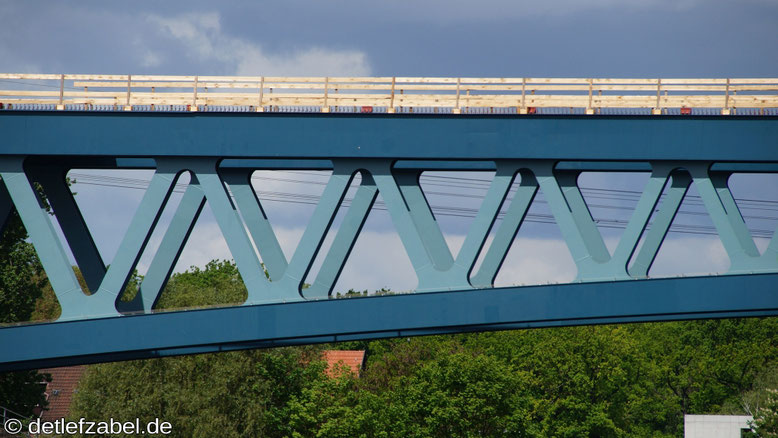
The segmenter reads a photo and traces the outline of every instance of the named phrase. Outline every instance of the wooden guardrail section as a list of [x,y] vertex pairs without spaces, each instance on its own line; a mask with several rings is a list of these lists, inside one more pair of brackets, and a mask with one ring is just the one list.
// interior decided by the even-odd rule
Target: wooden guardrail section
[[437,78],[415,77],[297,77],[221,76],[100,75],[57,74],[0,74],[0,102],[3,108],[12,108],[20,104],[52,105],[61,110],[71,105],[95,106],[107,105],[119,110],[131,110],[138,106],[184,106],[191,112],[214,106],[245,107],[252,111],[273,111],[281,107],[313,107],[324,113],[338,107],[361,107],[365,112],[377,107],[390,114],[404,108],[446,108],[456,114],[471,108],[514,108],[518,114],[534,113],[537,108],[582,108],[586,114],[594,114],[603,108],[637,108],[650,109],[652,114],[663,114],[669,108],[720,108],[722,114],[730,114],[738,108],[778,108],[778,78],[664,79],[560,78]]

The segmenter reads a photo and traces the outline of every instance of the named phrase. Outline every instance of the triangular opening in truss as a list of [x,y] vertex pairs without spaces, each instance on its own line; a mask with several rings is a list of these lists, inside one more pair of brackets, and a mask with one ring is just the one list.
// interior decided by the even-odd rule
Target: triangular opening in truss
[[256,170],[251,177],[251,184],[273,230],[287,260],[291,260],[298,245],[305,229],[308,225],[331,176],[333,171],[287,170]]
[[[530,285],[571,282],[576,276],[576,267],[550,209],[543,196],[542,192],[539,188],[537,194],[530,205],[525,218],[518,230],[502,265],[493,283],[498,287]],[[494,232],[504,219],[504,215],[515,198],[521,177],[517,175],[510,193],[503,206],[498,221],[492,228],[486,248],[492,243]]]
[[[469,279],[472,283],[480,281],[477,276],[486,256],[487,253],[493,244],[495,240],[497,232],[502,226],[506,215],[511,204],[515,198],[516,194],[521,182],[521,176],[518,172],[514,177],[508,192],[500,207],[500,209],[493,223],[488,232],[487,237],[478,255],[469,275]],[[513,236],[511,236],[511,241],[508,245],[512,244]],[[482,284],[475,287],[482,287],[485,285]]]
[[313,261],[312,265],[305,278],[303,284],[303,289],[307,288],[316,281],[329,252],[333,249],[333,244],[338,234],[342,229],[346,232],[343,222],[355,201],[357,194],[362,182],[362,176],[361,172],[356,172],[351,179],[348,190],[338,206],[337,211],[333,220]]
[[[678,210],[647,274],[653,278],[672,277],[690,275],[703,275],[723,273],[729,269],[730,261],[694,183],[692,182],[678,209]],[[634,272],[634,267],[643,248],[650,228],[655,226],[660,213],[668,201],[672,178],[668,183],[658,205],[650,219],[648,229],[644,233],[630,262],[630,272]]]
[[778,174],[758,173],[733,173],[729,179],[729,188],[746,225],[760,254],[764,254],[773,236],[778,229]]
[[418,280],[410,260],[388,212],[380,191],[373,206],[336,283],[332,293],[332,297],[347,296],[349,291],[371,294],[380,293],[402,293],[415,290],[418,285]]
[[223,234],[214,216],[210,203],[206,201],[189,237],[185,243],[169,280],[160,295],[156,308],[168,310],[182,308],[239,305],[247,299],[246,287],[240,278],[237,268]]
[[75,194],[74,199],[92,236],[105,265],[109,265],[113,260],[135,214],[154,173],[154,170],[132,170],[74,169],[67,173],[72,183],[70,187]]
[[[158,269],[166,265],[165,260],[156,258],[162,253],[170,253],[171,249],[162,247],[166,234],[170,231],[174,218],[181,206],[182,200],[191,180],[191,172],[182,172],[175,181],[174,187],[163,208],[156,224],[152,230],[147,243],[140,256],[133,275],[120,298],[124,302],[131,302],[138,292],[143,289],[142,284],[149,277],[153,269]],[[177,261],[173,263],[173,268],[181,261],[180,255]],[[143,292],[149,293],[148,285]],[[186,245],[189,239],[180,244]],[[192,233],[189,237],[196,235]],[[163,305],[162,307],[171,307]]]
[[613,255],[636,208],[650,176],[649,172],[582,172],[578,178],[578,186],[592,218],[610,254]]
[[420,186],[440,230],[453,257],[456,258],[487,193],[494,176],[495,172],[474,172],[424,171],[419,178]]
[[140,275],[145,275],[153,261],[153,257],[159,248],[160,244],[165,233],[168,229],[172,219],[180,203],[185,190],[191,180],[191,176],[189,172],[183,172],[175,182],[175,186],[164,207],[156,225],[152,231],[151,235],[147,244],[139,260],[136,268]]

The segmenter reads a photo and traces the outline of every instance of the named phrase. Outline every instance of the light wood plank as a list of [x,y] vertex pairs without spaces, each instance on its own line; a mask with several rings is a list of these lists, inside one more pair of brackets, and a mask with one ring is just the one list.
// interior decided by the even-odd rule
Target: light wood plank
[[49,81],[53,88],[44,90],[16,89],[0,89],[0,101],[11,104],[56,103],[61,107],[68,104],[115,105],[200,105],[223,106],[239,105],[304,106],[352,106],[405,107],[514,107],[518,109],[530,107],[623,108],[669,108],[686,107],[709,108],[778,108],[778,78],[671,78],[667,79],[639,78],[516,78],[348,77],[180,76],[146,75],[95,75],[73,74],[64,75],[3,73],[0,79]]

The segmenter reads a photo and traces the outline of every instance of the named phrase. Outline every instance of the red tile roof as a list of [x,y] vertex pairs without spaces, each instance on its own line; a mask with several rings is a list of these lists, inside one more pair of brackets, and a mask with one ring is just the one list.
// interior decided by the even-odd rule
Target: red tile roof
[[325,372],[331,377],[337,376],[336,371],[336,365],[340,363],[345,366],[358,377],[362,368],[364,362],[365,354],[365,350],[324,350],[323,356],[328,366]]
[[46,395],[49,404],[46,410],[41,413],[41,419],[48,421],[53,421],[61,418],[65,418],[68,414],[73,395],[77,390],[77,386],[79,381],[86,370],[86,366],[81,365],[78,366],[42,369],[38,372],[50,374],[52,378],[51,382],[47,384]]

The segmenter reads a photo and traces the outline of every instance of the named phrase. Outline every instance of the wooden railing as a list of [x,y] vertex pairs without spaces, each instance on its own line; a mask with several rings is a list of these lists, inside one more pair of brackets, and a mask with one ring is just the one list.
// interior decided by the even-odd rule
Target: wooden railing
[[604,108],[637,108],[650,109],[652,114],[662,114],[672,108],[719,108],[722,114],[730,114],[738,108],[778,108],[778,78],[670,79],[550,78],[437,78],[415,77],[309,77],[105,75],[53,74],[0,74],[0,105],[4,108],[13,108],[21,104],[53,105],[56,109],[65,109],[70,105],[81,105],[87,108],[106,105],[118,110],[131,110],[138,106],[185,106],[187,111],[195,111],[210,107],[246,107],[252,111],[272,111],[280,107],[313,107],[324,113],[339,107],[377,108],[389,113],[408,108],[445,108],[456,114],[471,108],[509,108],[520,114],[534,113],[538,108],[580,108],[586,114],[594,114]]

